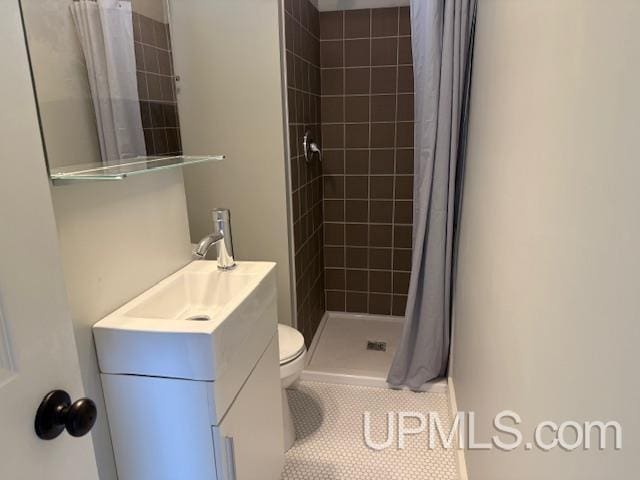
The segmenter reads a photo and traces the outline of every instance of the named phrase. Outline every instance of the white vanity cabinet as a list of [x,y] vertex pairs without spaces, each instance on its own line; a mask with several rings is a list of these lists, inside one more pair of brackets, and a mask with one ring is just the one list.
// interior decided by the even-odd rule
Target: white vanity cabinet
[[[247,261],[232,272],[219,272],[207,262],[194,262],[95,325],[94,331],[119,480],[280,480],[284,461],[284,447],[280,381],[274,265]],[[209,317],[208,321],[191,321],[195,312]]]
[[205,382],[126,375],[102,375],[103,384],[119,480],[275,480],[280,478],[283,464],[283,427],[280,401],[277,341],[274,337],[250,376],[225,414],[219,422],[215,422],[212,402],[215,395],[213,382]]

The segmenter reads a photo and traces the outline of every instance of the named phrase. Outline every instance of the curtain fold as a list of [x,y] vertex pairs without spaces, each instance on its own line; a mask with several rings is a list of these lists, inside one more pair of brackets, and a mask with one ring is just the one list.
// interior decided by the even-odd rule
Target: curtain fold
[[417,389],[425,383],[446,373],[449,355],[455,211],[456,199],[460,189],[456,188],[458,162],[465,138],[460,133],[466,133],[465,122],[471,40],[477,0],[411,0],[411,15],[415,100],[414,162],[414,201],[412,269],[403,334],[387,379],[389,384]]
[[146,151],[140,110],[136,71],[131,3],[127,1],[105,0],[80,0],[72,3],[70,8],[76,30],[86,62],[89,83],[95,114],[102,159],[104,163],[146,155]]

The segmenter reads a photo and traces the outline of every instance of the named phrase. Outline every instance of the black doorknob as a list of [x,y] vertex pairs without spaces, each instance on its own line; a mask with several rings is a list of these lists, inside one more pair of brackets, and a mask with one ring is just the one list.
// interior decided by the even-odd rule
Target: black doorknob
[[50,392],[45,396],[38,409],[35,420],[35,430],[38,437],[45,440],[50,440],[56,438],[66,429],[69,434],[75,437],[80,437],[88,433],[94,425],[97,418],[97,409],[95,403],[91,400],[87,398],[81,398],[72,404],[71,399],[68,393],[62,390],[55,390]]

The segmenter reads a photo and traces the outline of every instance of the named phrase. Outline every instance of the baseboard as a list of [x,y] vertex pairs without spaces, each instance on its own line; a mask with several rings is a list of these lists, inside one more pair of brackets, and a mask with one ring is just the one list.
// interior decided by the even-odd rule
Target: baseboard
[[[449,405],[450,411],[452,418],[458,413],[457,401],[455,392],[455,388],[452,377],[448,377],[447,380],[449,399]],[[460,480],[468,480],[468,473],[466,465],[465,453],[464,449],[457,448],[457,459],[459,476]]]

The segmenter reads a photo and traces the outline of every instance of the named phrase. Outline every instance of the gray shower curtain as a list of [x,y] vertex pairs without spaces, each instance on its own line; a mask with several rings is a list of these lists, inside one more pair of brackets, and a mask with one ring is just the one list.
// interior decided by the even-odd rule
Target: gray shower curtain
[[412,269],[403,335],[388,376],[388,382],[394,386],[405,386],[416,389],[428,381],[445,374],[449,355],[454,226],[456,197],[459,193],[456,174],[464,143],[466,101],[468,92],[471,42],[477,0],[411,0],[411,21],[415,88],[414,181],[414,224]]

